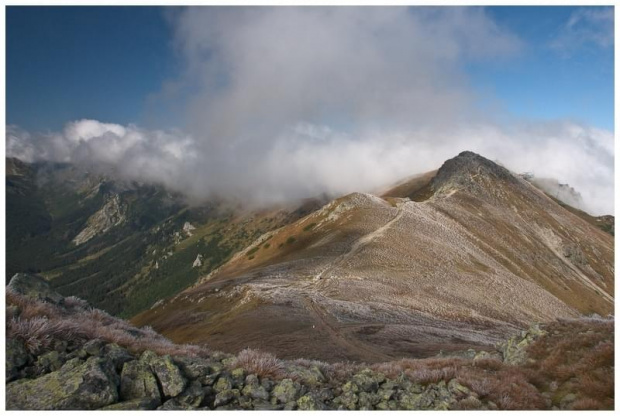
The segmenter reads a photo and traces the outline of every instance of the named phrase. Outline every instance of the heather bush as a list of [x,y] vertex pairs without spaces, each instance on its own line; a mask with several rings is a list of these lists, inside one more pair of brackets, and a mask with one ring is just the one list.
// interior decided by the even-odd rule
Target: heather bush
[[277,359],[274,355],[256,350],[250,349],[248,348],[241,351],[237,356],[235,360],[232,364],[232,368],[240,367],[251,373],[256,374],[262,377],[278,378],[283,375],[284,368],[280,360]]

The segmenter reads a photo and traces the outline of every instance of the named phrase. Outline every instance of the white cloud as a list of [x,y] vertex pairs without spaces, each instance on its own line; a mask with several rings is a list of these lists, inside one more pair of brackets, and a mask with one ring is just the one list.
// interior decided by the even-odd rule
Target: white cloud
[[102,169],[111,167],[122,177],[163,185],[197,199],[220,195],[263,204],[329,193],[372,190],[415,173],[438,168],[442,162],[466,149],[500,161],[515,171],[533,171],[537,176],[552,177],[571,184],[582,194],[592,213],[613,212],[613,133],[572,123],[498,123],[496,119],[510,119],[478,111],[476,94],[469,85],[462,66],[470,60],[507,59],[520,52],[521,41],[500,28],[480,8],[220,8],[206,7],[187,9],[174,16],[176,46],[188,65],[181,79],[171,81],[178,91],[195,91],[187,100],[187,124],[183,131],[147,130],[134,125],[123,126],[90,120],[71,122],[61,133],[33,134],[8,126],[6,153],[29,160],[71,161]]
[[29,161],[40,160],[69,161],[87,166],[92,169],[112,170],[123,178],[160,184],[198,200],[215,195],[237,198],[258,204],[278,202],[317,195],[323,192],[335,195],[356,191],[373,191],[410,175],[434,169],[463,150],[472,150],[490,159],[497,160],[515,172],[529,171],[542,178],[549,177],[571,185],[584,196],[585,205],[581,207],[595,214],[613,213],[613,186],[614,152],[613,133],[568,122],[525,124],[515,124],[509,128],[489,123],[456,128],[443,131],[427,130],[368,132],[358,137],[320,125],[301,124],[282,134],[261,151],[259,160],[242,155],[240,161],[233,161],[234,152],[226,155],[227,168],[209,153],[203,153],[195,139],[180,132],[148,131],[131,125],[126,127],[89,120],[70,122],[62,133],[34,135],[9,126],[7,154]]
[[549,44],[550,47],[560,53],[568,56],[581,48],[586,47],[611,48],[614,43],[614,7],[591,7],[589,8],[579,8],[571,14],[568,20],[559,30],[557,34]]

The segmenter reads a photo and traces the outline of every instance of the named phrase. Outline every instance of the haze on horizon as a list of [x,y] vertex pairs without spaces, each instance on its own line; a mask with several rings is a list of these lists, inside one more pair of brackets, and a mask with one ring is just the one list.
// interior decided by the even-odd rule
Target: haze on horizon
[[[541,102],[561,105],[542,84],[553,83],[554,70],[566,65],[574,82],[574,99],[578,102],[591,74],[587,62],[602,60],[600,79],[613,79],[613,7],[569,8],[561,25],[542,26],[534,8],[510,8],[499,11],[475,7],[370,7],[268,7],[252,8],[203,7],[159,10],[168,23],[168,42],[176,69],[162,77],[157,88],[147,93],[128,90],[109,102],[94,93],[91,99],[111,108],[138,96],[145,105],[125,122],[106,119],[93,110],[88,114],[75,111],[73,119],[59,120],[62,130],[10,124],[6,126],[6,153],[26,161],[70,162],[113,173],[122,178],[164,185],[197,201],[216,195],[265,204],[318,195],[372,190],[411,175],[438,168],[446,160],[467,149],[496,160],[515,172],[527,171],[572,185],[584,197],[584,209],[594,214],[611,214],[614,209],[614,133],[595,118],[576,119],[579,105],[559,115],[534,101],[530,106],[518,101],[525,89]],[[10,28],[16,12],[7,11],[7,107],[9,124],[19,87],[9,87],[16,70],[10,63],[21,45]],[[80,75],[81,82],[95,90],[104,69],[122,74],[126,68],[102,55],[99,67]],[[530,21],[538,23],[536,37],[516,22]],[[125,13],[117,8],[94,8],[92,18],[97,19],[97,13]],[[71,93],[55,99],[71,104]],[[539,73],[540,92],[532,86]],[[44,8],[33,8],[31,13],[48,13]]]

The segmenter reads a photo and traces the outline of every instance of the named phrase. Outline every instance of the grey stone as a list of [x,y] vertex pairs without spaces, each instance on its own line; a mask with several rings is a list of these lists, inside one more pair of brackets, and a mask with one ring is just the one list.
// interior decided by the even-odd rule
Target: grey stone
[[299,383],[294,382],[290,379],[284,379],[273,388],[272,394],[275,399],[280,403],[287,403],[291,402],[296,401],[299,396],[300,387]]
[[53,372],[33,380],[22,380],[7,384],[6,389],[6,405],[8,410],[88,410],[97,409],[111,404],[118,401],[117,382],[117,376],[110,361],[99,358],[91,358],[85,363],[75,366],[63,366],[60,371]]
[[161,402],[161,397],[155,376],[148,365],[142,361],[131,361],[124,364],[121,375],[120,394],[122,400],[128,400],[144,398],[151,398],[158,401],[158,406]]
[[186,381],[181,374],[180,370],[173,362],[169,355],[160,357],[156,357],[150,360],[150,367],[159,381],[164,397],[169,398],[175,397],[183,391],[186,385]]
[[19,377],[19,370],[25,366],[30,360],[30,356],[22,342],[14,339],[7,339],[5,347],[5,365],[6,373],[5,377],[7,383]]
[[40,300],[54,304],[60,304],[64,301],[64,297],[52,289],[48,282],[39,275],[23,273],[16,273],[11,279],[7,287],[8,288],[22,295],[35,300]]
[[153,410],[157,408],[158,404],[157,400],[150,398],[142,398],[116,403],[102,408],[101,410]]

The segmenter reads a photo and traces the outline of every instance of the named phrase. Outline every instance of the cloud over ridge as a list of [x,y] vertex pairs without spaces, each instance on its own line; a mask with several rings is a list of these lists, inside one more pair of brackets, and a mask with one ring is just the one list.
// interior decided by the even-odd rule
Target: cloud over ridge
[[510,59],[523,49],[520,38],[498,27],[482,8],[425,8],[271,7],[253,8],[202,7],[184,9],[172,17],[176,48],[187,66],[179,78],[172,81],[188,94],[183,95],[185,123],[182,130],[160,130],[83,120],[69,122],[63,131],[54,133],[26,132],[13,125],[7,128],[7,154],[30,160],[68,161],[96,167],[111,166],[123,178],[161,184],[199,200],[215,195],[244,199],[262,204],[312,196],[325,192],[335,195],[353,191],[372,190],[407,176],[435,168],[462,150],[471,150],[500,161],[513,170],[534,172],[538,176],[550,176],[569,183],[583,194],[587,209],[595,213],[613,212],[613,133],[569,121],[526,122],[481,110],[478,96],[469,84],[464,67],[469,62]]

